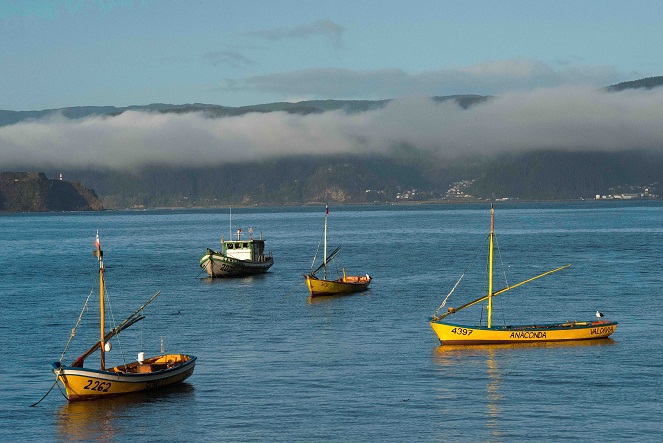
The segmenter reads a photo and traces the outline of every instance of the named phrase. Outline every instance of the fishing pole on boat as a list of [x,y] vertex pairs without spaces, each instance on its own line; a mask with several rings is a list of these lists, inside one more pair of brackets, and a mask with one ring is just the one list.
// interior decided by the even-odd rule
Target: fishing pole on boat
[[490,295],[494,297],[524,284],[532,281],[547,275],[554,273],[567,268],[572,265],[570,264],[551,270],[536,276],[530,278],[511,286],[508,286],[492,293],[493,294],[483,296],[475,300],[465,304],[457,308],[448,308],[447,312],[439,316],[434,316],[432,320],[437,321],[450,315],[460,310],[474,305],[488,299]]
[[311,272],[310,276],[311,275],[314,275],[320,270],[340,252],[342,246],[338,246],[327,258],[315,271]]
[[[110,330],[104,337],[104,342],[108,341],[111,338],[118,334],[123,330],[129,327],[139,321],[143,320],[145,316],[139,313],[157,297],[161,293],[159,291],[151,297],[148,301],[135,311],[116,327]],[[86,358],[100,348],[100,342],[98,341],[89,349],[72,363],[71,366],[81,366]]]

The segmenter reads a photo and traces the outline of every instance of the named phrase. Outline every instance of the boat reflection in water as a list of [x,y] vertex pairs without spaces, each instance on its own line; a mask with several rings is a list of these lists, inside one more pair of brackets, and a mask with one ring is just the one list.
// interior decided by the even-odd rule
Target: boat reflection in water
[[[104,401],[67,402],[61,406],[57,413],[57,430],[58,440],[65,441],[117,441],[118,436],[126,435],[127,431],[126,426],[132,422],[132,417],[143,415],[148,416],[155,416],[154,410],[163,409],[171,403],[180,409],[187,398],[194,399],[195,389],[193,385],[186,383],[161,388],[157,397],[151,391],[142,391],[104,399]],[[163,432],[168,432],[166,427]],[[126,419],[127,424],[123,423]],[[154,432],[154,428],[150,432]]]
[[[348,294],[336,294],[334,295],[312,296],[307,296],[307,303],[314,305],[320,304],[324,304],[336,299],[343,298],[347,297]],[[356,293],[353,295],[362,296],[360,297],[371,295],[367,292]]]
[[[438,396],[447,403],[455,403],[458,399],[453,391],[459,389],[459,383],[468,383],[468,374],[474,374],[475,378],[470,381],[472,388],[480,386],[485,382],[486,397],[485,424],[488,441],[503,441],[506,437],[501,426],[503,421],[507,419],[502,413],[506,406],[508,394],[505,389],[513,389],[514,379],[509,371],[514,369],[513,362],[514,358],[523,358],[512,353],[535,351],[544,348],[561,348],[603,346],[616,345],[615,339],[607,338],[600,339],[553,342],[513,343],[503,344],[461,346],[439,346],[434,349],[433,356],[433,361],[436,367],[444,371],[444,378],[449,380],[447,386],[442,390],[438,391]],[[460,377],[455,384],[453,377]],[[446,417],[448,411],[444,411]],[[509,382],[509,387],[505,386]]]

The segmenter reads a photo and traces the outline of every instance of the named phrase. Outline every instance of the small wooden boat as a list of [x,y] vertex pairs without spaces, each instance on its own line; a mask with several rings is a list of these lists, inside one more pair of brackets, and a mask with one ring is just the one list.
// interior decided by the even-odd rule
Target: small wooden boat
[[261,233],[259,239],[253,239],[253,231],[250,227],[249,232],[250,239],[246,240],[241,238],[242,231],[240,227],[236,232],[237,238],[226,241],[222,235],[221,241],[222,247],[221,251],[215,251],[209,248],[206,249],[206,253],[200,258],[200,267],[204,269],[210,277],[214,278],[221,277],[238,277],[259,274],[267,272],[274,263],[271,253],[265,253],[265,244]]
[[[437,315],[444,307],[448,299],[460,282],[462,276],[434,314],[430,321],[430,325],[443,345],[497,344],[539,342],[582,340],[606,338],[614,332],[618,323],[613,321],[603,320],[599,317],[597,321],[569,321],[545,324],[507,325],[496,326],[492,324],[492,298],[534,280],[569,267],[570,264],[552,270],[499,290],[493,292],[493,260],[494,230],[494,209],[491,204],[491,221],[489,237],[488,284],[488,294],[456,308],[450,307],[443,314]],[[448,323],[442,320],[448,316],[466,308],[487,300],[487,326],[471,326]]]
[[[340,246],[335,249],[328,257],[327,254],[327,219],[329,212],[326,206],[324,222],[323,239],[324,239],[323,262],[318,268],[305,275],[306,282],[311,297],[347,294],[359,292],[366,290],[369,286],[372,279],[368,274],[361,276],[346,276],[345,268],[342,272],[343,276],[332,280],[327,279],[327,268],[328,264],[341,250]],[[315,274],[321,270],[323,271],[323,278],[319,278]],[[315,256],[314,258],[312,268],[315,264]]]
[[[107,332],[105,330],[105,291],[103,253],[100,247],[99,237],[97,232],[95,256],[99,258],[100,298],[100,339],[91,348],[78,358],[69,366],[62,365],[61,360],[51,364],[58,381],[63,384],[69,401],[91,400],[111,397],[134,392],[159,388],[179,383],[191,376],[195,368],[196,357],[183,354],[166,354],[148,358],[143,357],[143,352],[138,352],[138,361],[109,368],[105,365],[106,352],[111,351],[110,339],[128,327],[145,318],[142,313],[144,308],[159,295],[159,291],[137,310],[116,327]],[[84,368],[84,361],[98,349],[100,350],[100,369]],[[76,328],[73,329],[71,337],[73,338]]]

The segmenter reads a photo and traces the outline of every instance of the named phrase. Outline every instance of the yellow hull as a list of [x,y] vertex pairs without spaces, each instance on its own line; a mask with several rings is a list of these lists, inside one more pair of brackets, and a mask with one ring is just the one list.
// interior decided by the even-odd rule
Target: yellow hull
[[196,357],[180,354],[168,354],[147,359],[141,363],[136,362],[111,368],[104,371],[72,366],[62,366],[58,363],[54,363],[54,372],[65,388],[68,401],[92,400],[111,397],[146,390],[155,389],[179,383],[191,376],[194,370]]
[[371,281],[371,278],[367,276],[349,276],[336,280],[327,280],[319,279],[310,275],[305,275],[306,281],[311,297],[337,295],[360,292],[367,289]]
[[609,337],[615,330],[618,323],[607,321],[569,322],[556,324],[536,325],[506,326],[488,328],[482,327],[465,326],[431,321],[431,326],[442,345],[469,345],[492,344],[523,343],[564,341],[598,339]]

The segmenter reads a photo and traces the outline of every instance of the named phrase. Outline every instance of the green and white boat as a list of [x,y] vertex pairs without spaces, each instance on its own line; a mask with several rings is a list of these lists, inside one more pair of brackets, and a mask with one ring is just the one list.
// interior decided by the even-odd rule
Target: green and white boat
[[222,237],[221,241],[222,247],[221,251],[217,251],[207,248],[206,252],[200,260],[200,265],[207,273],[211,278],[224,277],[231,277],[253,275],[267,272],[274,262],[271,252],[265,253],[265,242],[262,238],[262,233],[259,239],[254,239],[251,233],[249,240],[241,238],[241,229],[237,229],[237,239],[226,240]]

